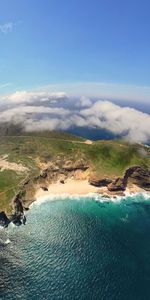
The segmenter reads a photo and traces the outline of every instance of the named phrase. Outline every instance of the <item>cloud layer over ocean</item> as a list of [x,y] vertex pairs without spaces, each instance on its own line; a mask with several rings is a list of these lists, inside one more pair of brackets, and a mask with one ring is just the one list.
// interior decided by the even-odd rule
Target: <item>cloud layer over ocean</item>
[[122,136],[131,142],[140,142],[147,143],[150,139],[150,115],[129,107],[122,107],[109,101],[95,100],[93,101],[86,97],[76,98],[68,98],[65,93],[58,93],[52,94],[46,91],[38,92],[32,92],[20,91],[22,92],[17,92],[6,97],[0,103],[0,123],[11,122],[17,124],[21,124],[26,131],[38,130],[68,130],[74,127],[84,127],[89,128],[104,129],[109,131],[116,135]]

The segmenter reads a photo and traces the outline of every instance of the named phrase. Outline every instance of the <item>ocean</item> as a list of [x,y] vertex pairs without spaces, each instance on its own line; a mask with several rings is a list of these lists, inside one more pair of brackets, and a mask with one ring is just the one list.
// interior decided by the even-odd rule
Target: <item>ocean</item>
[[123,199],[107,200],[100,197],[91,196],[85,197],[74,197],[68,198],[48,199],[42,202],[33,203],[31,208],[27,213],[27,222],[25,226],[16,227],[11,224],[7,229],[0,229],[0,300],[14,300],[18,299],[25,300],[36,300],[45,299],[56,300],[61,299],[66,300],[87,299],[98,300],[150,300],[150,198],[141,194],[130,197],[130,196]]

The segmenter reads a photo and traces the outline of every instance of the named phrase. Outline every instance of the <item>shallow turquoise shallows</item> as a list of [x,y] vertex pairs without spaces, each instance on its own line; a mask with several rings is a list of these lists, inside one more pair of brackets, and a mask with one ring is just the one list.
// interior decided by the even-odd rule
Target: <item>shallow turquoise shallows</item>
[[93,197],[68,199],[62,199],[55,201],[46,201],[40,204],[34,203],[27,215],[27,225],[19,227],[10,226],[7,230],[0,229],[0,299],[13,300],[19,299],[24,300],[34,300],[46,299],[55,300],[60,299],[69,300],[82,299],[86,300],[90,299],[97,300],[150,300],[150,200],[141,195],[120,200],[115,202],[98,199]]

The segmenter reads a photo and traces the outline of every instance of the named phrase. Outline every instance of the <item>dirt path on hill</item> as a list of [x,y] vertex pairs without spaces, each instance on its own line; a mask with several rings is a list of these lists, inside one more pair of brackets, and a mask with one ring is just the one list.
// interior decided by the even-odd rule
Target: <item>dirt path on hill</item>
[[4,137],[9,137],[13,138],[13,137],[17,138],[21,137],[19,138],[43,138],[51,140],[66,142],[76,143],[83,144],[92,145],[93,143],[93,141],[92,140],[88,140],[88,139],[84,141],[69,140],[65,139],[61,139],[52,137],[36,136],[35,137],[33,136],[22,135],[10,136],[6,135],[8,136],[1,136]]
[[0,167],[1,171],[0,169],[1,172],[6,169],[9,170],[11,170],[19,173],[28,171],[28,168],[24,166],[21,164],[19,164],[12,162],[7,161],[5,157],[0,157]]

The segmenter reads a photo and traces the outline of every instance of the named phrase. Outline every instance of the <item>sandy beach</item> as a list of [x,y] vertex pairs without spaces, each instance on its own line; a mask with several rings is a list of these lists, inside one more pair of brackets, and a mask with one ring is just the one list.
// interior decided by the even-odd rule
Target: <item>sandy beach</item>
[[[67,179],[64,184],[59,181],[55,183],[50,184],[48,187],[48,191],[45,191],[41,188],[38,189],[36,193],[35,197],[37,200],[49,195],[62,195],[60,196],[67,195],[72,195],[70,196],[77,195],[87,195],[91,193],[106,195],[110,196],[111,197],[115,197],[117,194],[109,192],[106,186],[101,188],[95,187],[89,184],[88,180],[83,180]],[[124,195],[128,195],[131,194],[131,195],[139,193],[145,193],[145,191],[137,186],[135,185],[131,185],[133,186],[128,186],[125,192],[124,191]]]
[[93,186],[89,184],[88,180],[81,180],[67,179],[64,184],[59,181],[55,183],[50,184],[48,188],[48,191],[45,191],[41,188],[38,189],[36,193],[36,199],[43,197],[41,196],[52,195],[74,195],[86,195],[90,193],[96,193],[98,192],[98,188]]

